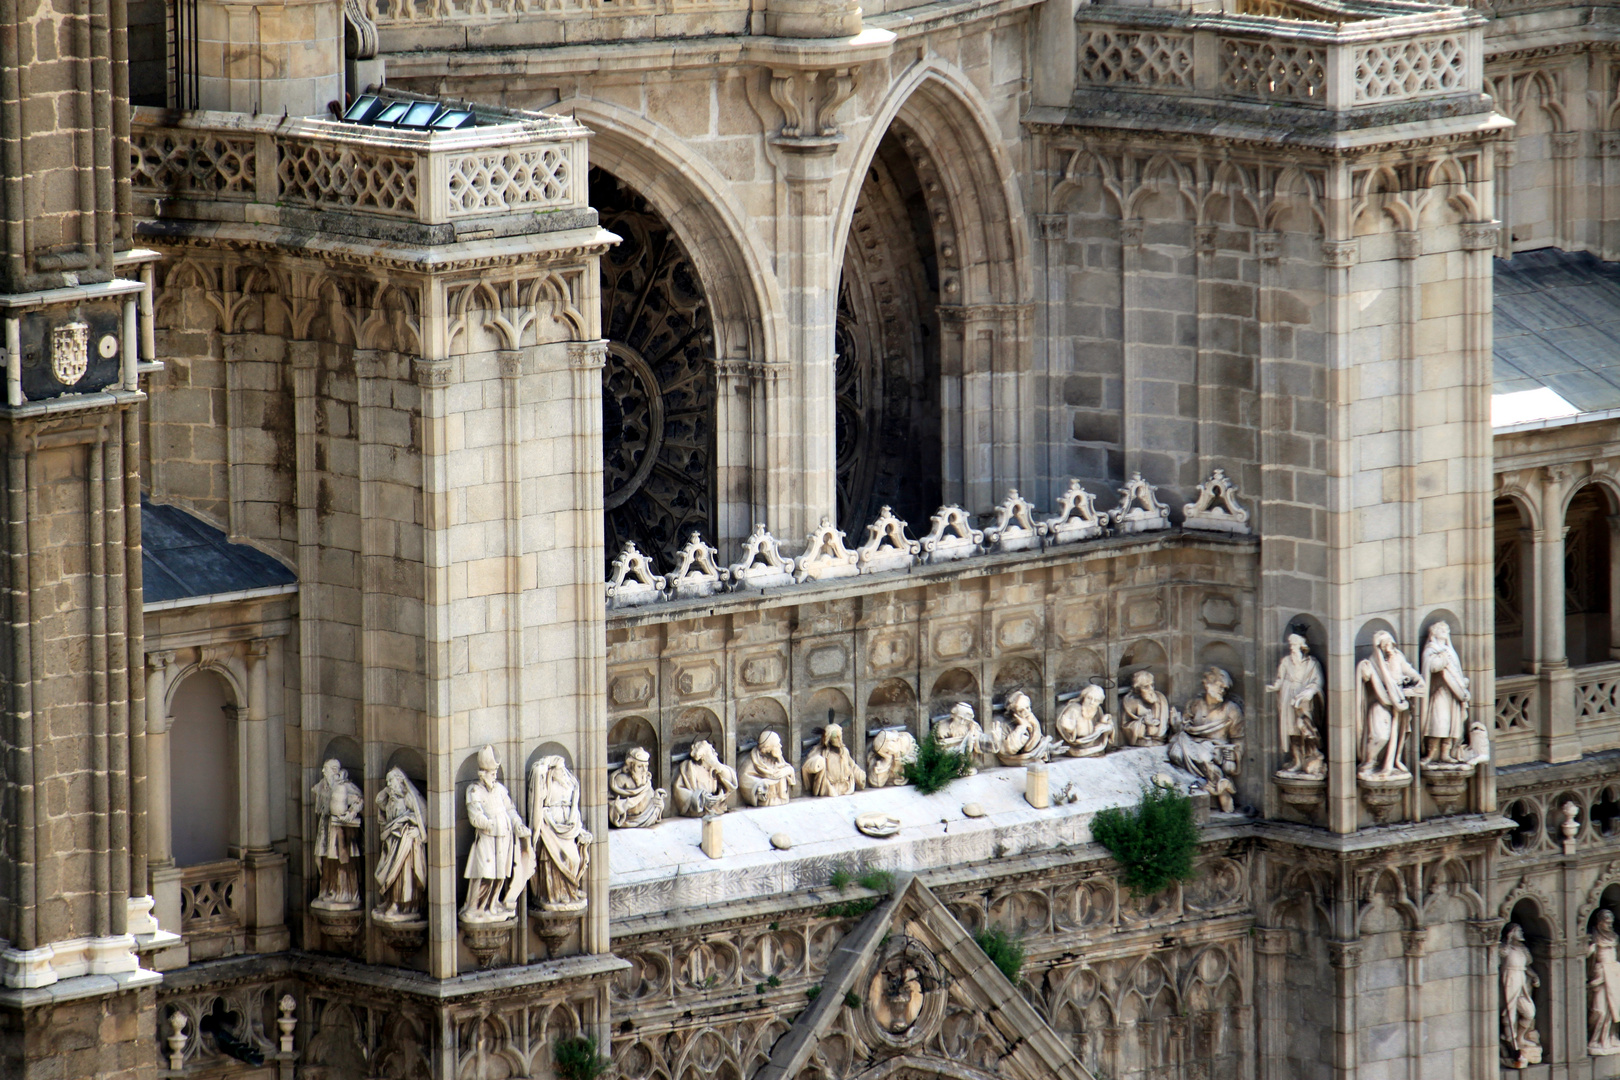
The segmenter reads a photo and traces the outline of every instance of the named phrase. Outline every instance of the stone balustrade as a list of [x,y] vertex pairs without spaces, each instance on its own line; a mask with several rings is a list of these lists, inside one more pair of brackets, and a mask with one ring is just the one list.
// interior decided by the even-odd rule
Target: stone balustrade
[[1109,90],[1230,99],[1331,111],[1348,111],[1414,101],[1480,95],[1483,75],[1482,19],[1465,9],[1387,2],[1330,3],[1293,0],[1244,0],[1233,14],[1192,15],[1112,6],[1082,6],[1077,17],[1077,86],[1082,90]]
[[323,230],[387,236],[389,222],[427,226],[443,242],[497,226],[501,217],[531,222],[536,214],[588,212],[586,129],[569,118],[514,114],[451,132],[384,128],[319,118],[252,117],[202,111],[175,118],[158,110],[137,109],[131,133],[132,183],[136,197],[149,203],[140,212],[162,219],[185,218],[275,224],[301,222],[300,213],[319,212]]

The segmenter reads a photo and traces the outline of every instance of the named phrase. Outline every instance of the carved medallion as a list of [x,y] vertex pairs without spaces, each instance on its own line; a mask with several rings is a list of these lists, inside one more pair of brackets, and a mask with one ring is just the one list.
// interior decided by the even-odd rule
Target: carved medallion
[[89,328],[84,321],[75,321],[54,328],[52,332],[52,368],[57,380],[66,386],[73,386],[83,378],[88,368],[88,350]]
[[862,1018],[874,1041],[899,1049],[915,1046],[926,1040],[937,1030],[945,1008],[949,978],[927,947],[908,935],[897,935],[885,948],[868,981]]

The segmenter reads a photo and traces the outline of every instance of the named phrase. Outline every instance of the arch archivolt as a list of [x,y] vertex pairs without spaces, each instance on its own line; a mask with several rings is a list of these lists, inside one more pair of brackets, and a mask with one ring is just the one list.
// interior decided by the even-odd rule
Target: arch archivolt
[[633,188],[664,218],[686,249],[698,271],[712,315],[717,358],[739,358],[767,364],[784,362],[786,354],[786,304],[777,282],[771,250],[753,218],[744,213],[731,183],[678,135],[621,106],[583,94],[560,101],[550,111],[572,113],[593,130],[590,162]]
[[[833,215],[832,266],[841,268],[864,178],[884,137],[898,125],[901,137],[920,174],[927,168],[937,178],[938,192],[924,189],[940,254],[941,304],[1004,304],[1024,302],[1034,287],[1021,196],[987,103],[966,75],[936,59],[913,64],[894,78],[870,119],[854,151],[853,164]],[[952,274],[959,282],[954,292],[946,282]],[[947,246],[958,248],[953,255],[946,255]]]

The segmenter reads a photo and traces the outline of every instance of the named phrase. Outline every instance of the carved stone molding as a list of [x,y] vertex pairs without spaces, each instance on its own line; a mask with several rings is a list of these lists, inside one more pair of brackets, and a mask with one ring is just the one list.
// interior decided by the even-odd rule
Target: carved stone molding
[[1493,249],[1500,243],[1501,225],[1499,221],[1474,223],[1464,223],[1460,228],[1463,247],[1468,250],[1480,250]]

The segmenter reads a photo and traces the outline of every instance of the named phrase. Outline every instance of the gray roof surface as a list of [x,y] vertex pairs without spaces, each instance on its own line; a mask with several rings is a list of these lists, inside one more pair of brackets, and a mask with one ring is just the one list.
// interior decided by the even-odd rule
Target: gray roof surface
[[225,533],[177,507],[153,504],[142,498],[142,531],[144,603],[152,603],[286,585],[296,582],[296,575],[272,557],[250,546],[230,542]]
[[1510,260],[1494,260],[1494,394],[1509,394],[1547,386],[1583,413],[1620,407],[1620,263],[1606,263],[1587,253],[1548,249],[1520,253]]

